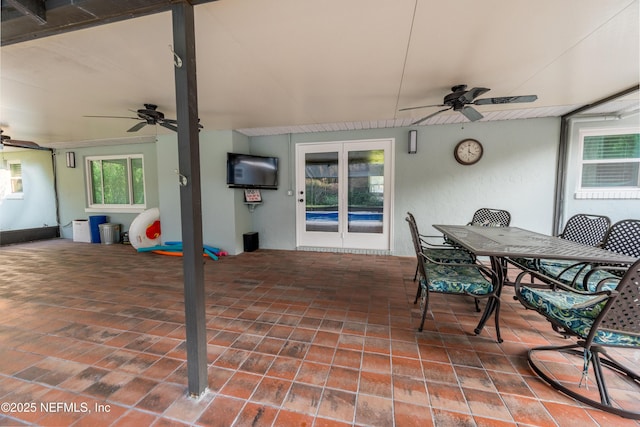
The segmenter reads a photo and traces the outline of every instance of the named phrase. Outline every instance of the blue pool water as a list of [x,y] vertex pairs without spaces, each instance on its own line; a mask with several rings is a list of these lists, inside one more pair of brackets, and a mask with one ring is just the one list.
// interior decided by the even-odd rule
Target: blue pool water
[[[338,221],[338,211],[306,211],[306,220],[313,222],[313,221],[336,222]],[[370,221],[381,222],[383,215],[381,212],[348,212],[348,221]]]

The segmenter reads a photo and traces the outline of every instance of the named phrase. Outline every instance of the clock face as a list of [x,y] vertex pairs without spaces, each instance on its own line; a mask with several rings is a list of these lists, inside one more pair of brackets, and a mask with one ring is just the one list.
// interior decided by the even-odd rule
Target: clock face
[[479,161],[483,154],[483,148],[480,142],[476,140],[472,139],[466,139],[459,142],[456,146],[454,152],[454,156],[457,161],[461,164],[466,165],[470,165],[475,163]]

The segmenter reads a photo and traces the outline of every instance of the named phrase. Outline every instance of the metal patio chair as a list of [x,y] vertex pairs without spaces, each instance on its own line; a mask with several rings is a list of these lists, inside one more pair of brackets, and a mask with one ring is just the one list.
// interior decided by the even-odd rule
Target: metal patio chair
[[[600,284],[608,281],[615,283],[620,276],[620,269],[611,267],[620,267],[594,263],[559,263],[555,266],[553,263],[541,264],[539,270],[542,273],[581,290],[593,291]],[[613,224],[609,229],[601,246],[603,249],[637,258],[640,258],[640,220],[626,219]]]
[[[492,208],[480,208],[473,213],[472,220],[466,225],[475,226],[498,227],[509,227],[511,220],[511,213],[505,210]],[[501,264],[506,277],[507,265],[506,261]]]
[[605,237],[610,227],[611,223],[609,217],[603,215],[585,214],[577,214],[568,219],[560,236],[558,237],[586,245],[600,247],[604,242]]
[[[422,250],[419,233],[414,223],[407,218],[417,258],[419,284],[417,297],[416,301],[420,299],[421,318],[419,329],[420,333],[423,329],[429,302],[429,293],[434,292],[462,296],[473,297],[479,312],[478,299],[495,299],[495,319],[497,338],[498,342],[502,342],[499,326],[499,317],[500,301],[497,292],[499,288],[497,275],[491,269],[486,266],[472,262],[457,262],[450,260],[443,262],[429,257]],[[474,333],[479,334],[480,330],[476,329]],[[488,303],[484,309],[490,308]]]
[[511,215],[508,211],[504,210],[489,208],[479,208],[474,214],[471,221],[467,225],[484,226],[492,226],[509,227],[511,219]]
[[[471,221],[466,224],[470,226],[484,226],[507,227],[510,225],[511,215],[508,211],[499,209],[487,208],[480,208],[474,212]],[[445,244],[452,246],[457,246],[456,244],[445,237],[443,237]]]
[[[576,214],[568,219],[562,232],[557,237],[590,246],[601,247],[611,224],[610,220],[607,216],[590,214]],[[558,266],[562,269],[575,264],[575,262],[566,260],[530,259],[519,258],[514,260],[519,264],[532,269],[544,271],[554,267],[558,271]]]
[[[446,262],[450,261],[467,263],[471,263],[475,262],[475,258],[473,254],[460,247],[446,243],[444,236],[430,236],[419,233],[417,223],[414,216],[411,212],[407,212],[407,216],[405,219],[409,224],[413,226],[418,234],[418,243],[422,252],[426,254],[431,258],[441,262]],[[416,265],[416,269],[413,280],[416,281],[418,274],[418,265]],[[417,294],[414,303],[419,299]]]
[[[515,297],[527,308],[538,312],[551,322],[555,330],[561,330],[564,335],[576,337],[577,343],[560,346],[543,346],[530,349],[528,353],[528,362],[531,367],[540,377],[554,388],[586,404],[626,418],[640,419],[640,411],[636,401],[633,410],[620,406],[610,394],[605,381],[604,367],[623,378],[630,387],[640,388],[640,375],[611,357],[607,352],[608,347],[640,349],[640,259],[625,271],[626,272],[613,289],[606,290],[600,286],[593,292],[584,292],[547,277],[537,272],[522,272],[515,281]],[[582,377],[577,388],[566,385],[544,369],[544,361],[534,358],[535,353],[552,351],[577,356],[583,365]],[[583,381],[586,385],[590,381],[596,381],[599,395],[599,402],[586,390],[581,388]],[[541,284],[522,284],[521,279],[530,273],[545,283]],[[588,376],[590,364],[593,371],[592,377]]]

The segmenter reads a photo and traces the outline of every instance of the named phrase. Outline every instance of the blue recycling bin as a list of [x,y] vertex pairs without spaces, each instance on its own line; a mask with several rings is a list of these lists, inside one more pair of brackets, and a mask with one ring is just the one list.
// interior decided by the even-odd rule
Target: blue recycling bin
[[104,215],[96,215],[92,216],[89,216],[89,220],[91,239],[91,243],[101,243],[99,227],[100,223],[101,224],[107,223],[107,217]]

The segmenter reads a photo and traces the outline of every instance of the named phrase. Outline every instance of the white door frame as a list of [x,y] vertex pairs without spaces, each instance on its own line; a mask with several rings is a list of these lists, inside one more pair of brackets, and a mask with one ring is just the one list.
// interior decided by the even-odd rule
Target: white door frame
[[[296,144],[296,247],[322,247],[340,249],[364,249],[388,251],[393,250],[393,190],[395,139],[391,138],[376,139]],[[383,233],[351,233],[347,231],[348,204],[347,199],[348,171],[348,152],[353,151],[380,150],[385,151],[384,166]],[[338,206],[339,216],[339,226],[337,232],[306,231],[305,155],[309,153],[320,153],[322,152],[337,152],[339,160],[339,179],[340,185]]]

